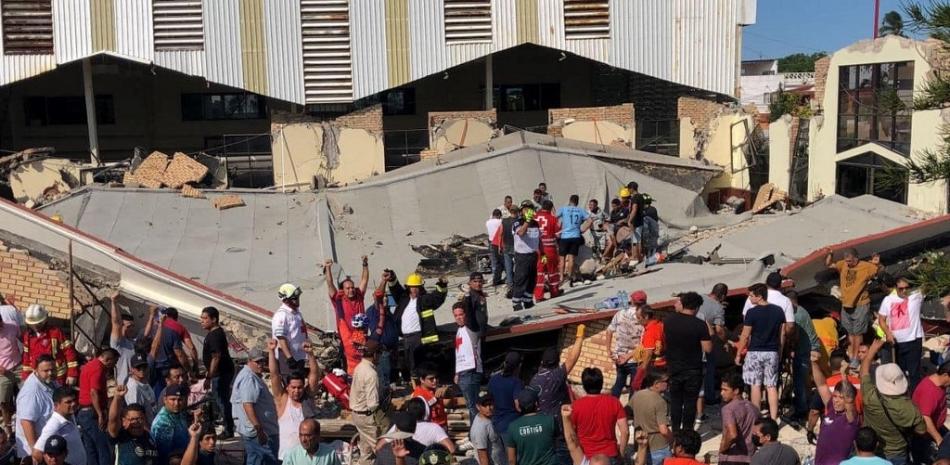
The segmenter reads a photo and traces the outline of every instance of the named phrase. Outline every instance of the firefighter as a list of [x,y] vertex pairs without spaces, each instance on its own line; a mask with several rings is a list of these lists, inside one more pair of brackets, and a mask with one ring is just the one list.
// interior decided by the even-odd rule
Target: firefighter
[[549,289],[551,299],[560,295],[559,285],[560,287],[559,257],[557,247],[557,239],[560,233],[560,225],[556,217],[552,214],[553,202],[549,200],[543,200],[541,209],[535,217],[540,231],[540,247],[537,262],[537,276],[534,291],[534,299],[536,303],[545,300],[545,287]]
[[535,211],[530,200],[525,200],[521,205],[521,217],[512,224],[514,259],[514,278],[512,292],[513,311],[518,311],[532,308],[534,304],[532,292],[530,292],[531,284],[537,277],[538,252],[540,243],[540,232],[538,223],[535,219]]
[[422,276],[417,273],[412,273],[406,279],[407,292],[397,282],[392,288],[393,295],[397,303],[393,317],[401,336],[401,343],[400,348],[403,353],[403,365],[408,369],[410,378],[416,376],[415,367],[424,357],[424,349],[439,341],[434,311],[444,303],[447,293],[447,281],[443,278],[438,279],[435,292],[427,293],[424,288],[424,282]]
[[23,357],[21,377],[25,381],[33,371],[34,360],[45,354],[52,356],[54,360],[54,376],[61,385],[75,386],[78,381],[79,372],[77,356],[71,342],[60,329],[48,324],[49,313],[44,306],[37,304],[31,304],[25,312],[25,319],[28,329],[23,335]]

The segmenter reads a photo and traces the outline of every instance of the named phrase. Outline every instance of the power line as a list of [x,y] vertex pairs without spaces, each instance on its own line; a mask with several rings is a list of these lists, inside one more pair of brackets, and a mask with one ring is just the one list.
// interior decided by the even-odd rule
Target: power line
[[795,44],[784,40],[777,39],[754,32],[748,31],[744,31],[744,33],[766,40],[797,48],[802,49],[810,50],[816,52],[823,52],[825,51],[813,47],[805,46],[799,44]]

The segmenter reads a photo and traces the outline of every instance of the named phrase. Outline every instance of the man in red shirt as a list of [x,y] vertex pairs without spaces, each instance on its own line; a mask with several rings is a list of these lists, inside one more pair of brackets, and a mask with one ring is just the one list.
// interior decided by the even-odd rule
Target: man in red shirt
[[445,388],[438,388],[438,370],[433,366],[429,364],[423,364],[418,368],[420,383],[412,393],[412,397],[418,397],[424,400],[429,410],[429,421],[438,425],[447,431],[447,415],[443,399]]
[[[586,395],[573,402],[571,419],[575,427],[579,442],[586,457],[593,457],[599,453],[611,458],[612,462],[622,458],[623,451],[628,442],[629,432],[626,419],[626,412],[618,399],[609,394],[602,394],[603,382],[603,375],[599,368],[584,368],[581,377],[584,390]],[[620,430],[620,437],[615,433]]]
[[366,321],[365,304],[365,294],[369,279],[368,256],[362,256],[362,272],[359,287],[355,285],[354,281],[348,276],[341,281],[338,290],[334,283],[332,268],[333,260],[327,260],[324,265],[324,273],[329,296],[334,309],[338,333],[343,343],[343,350],[346,358],[347,372],[352,376],[355,369],[361,359],[361,349],[366,341],[366,334],[364,326]]
[[108,348],[101,351],[99,355],[87,363],[82,367],[79,379],[79,389],[77,422],[80,427],[83,441],[89,465],[110,465],[114,463],[109,437],[106,433],[108,418],[107,381],[114,368],[119,355],[115,349]]
[[561,279],[559,269],[559,258],[557,246],[557,239],[560,232],[560,225],[558,219],[552,214],[553,204],[550,200],[544,200],[540,211],[536,214],[535,219],[539,225],[540,235],[540,250],[538,255],[536,284],[534,292],[534,302],[540,302],[544,300],[545,286],[549,289],[551,298],[558,297],[561,293],[559,289]]
[[945,362],[938,368],[936,372],[920,381],[914,391],[912,398],[912,402],[920,411],[927,429],[928,436],[918,436],[913,438],[914,458],[920,457],[925,460],[931,457],[931,441],[939,447],[947,430],[944,426],[947,415],[946,388],[950,385],[950,362]]

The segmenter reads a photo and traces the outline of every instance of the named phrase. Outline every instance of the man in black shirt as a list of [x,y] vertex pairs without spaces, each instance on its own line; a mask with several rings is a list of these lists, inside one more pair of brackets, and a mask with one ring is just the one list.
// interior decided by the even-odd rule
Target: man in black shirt
[[514,271],[514,249],[513,226],[514,222],[520,218],[520,207],[513,204],[509,210],[509,216],[502,219],[502,254],[505,270],[505,277],[507,288],[505,299],[510,299],[513,287]]
[[628,225],[634,230],[634,244],[633,253],[636,260],[643,260],[642,253],[641,240],[643,229],[644,208],[645,208],[643,195],[638,192],[638,183],[632,181],[627,184],[627,188],[631,195],[630,210],[630,214],[628,218]]
[[230,355],[227,338],[224,329],[219,326],[219,311],[213,307],[207,307],[202,310],[200,319],[202,328],[208,331],[204,341],[202,357],[207,373],[204,383],[205,389],[212,389],[223,416],[225,430],[222,438],[231,438],[234,433],[234,421],[232,416],[231,387],[235,371],[234,363]]
[[674,431],[685,429],[692,430],[696,414],[696,403],[702,382],[703,352],[709,353],[713,348],[707,324],[694,316],[703,303],[701,296],[693,291],[680,294],[675,301],[676,313],[667,317],[664,323],[664,337],[667,342],[665,355],[670,376],[669,387],[671,426]]

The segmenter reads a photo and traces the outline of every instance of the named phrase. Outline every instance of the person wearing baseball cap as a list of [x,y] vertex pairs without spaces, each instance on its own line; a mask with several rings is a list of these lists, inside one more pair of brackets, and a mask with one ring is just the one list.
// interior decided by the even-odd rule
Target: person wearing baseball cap
[[147,424],[151,424],[156,414],[157,404],[154,389],[148,384],[149,368],[150,364],[146,355],[139,353],[135,353],[130,360],[130,366],[129,375],[126,385],[127,391],[125,395],[125,401],[127,405],[138,404],[142,406],[145,410]]
[[275,402],[272,394],[261,377],[267,366],[268,355],[258,347],[252,347],[248,352],[248,363],[239,371],[234,381],[231,398],[234,405],[233,413],[237,420],[236,430],[242,438],[248,463],[267,463],[268,459],[276,464],[279,450],[279,428]]
[[187,386],[179,384],[171,384],[166,387],[164,395],[164,405],[153,420],[150,431],[152,438],[158,449],[158,458],[157,463],[167,463],[172,452],[186,448],[189,441],[188,425],[191,423],[185,408],[189,391]]
[[617,375],[610,394],[619,399],[624,387],[628,385],[628,376],[631,381],[635,378],[637,370],[637,362],[633,358],[634,352],[639,345],[644,329],[639,319],[639,309],[647,303],[647,294],[641,290],[636,290],[630,294],[630,301],[631,305],[616,312],[607,328],[606,345],[610,350],[610,356],[615,365]]
[[66,460],[68,452],[67,440],[62,435],[52,435],[47,440],[42,453],[43,461],[44,465],[70,465]]
[[552,464],[557,463],[557,457],[555,453],[555,447],[558,430],[554,416],[538,413],[538,392],[530,387],[522,390],[518,393],[516,400],[522,416],[511,422],[506,434],[505,442],[510,459],[513,455],[516,459],[516,463],[541,463]]

